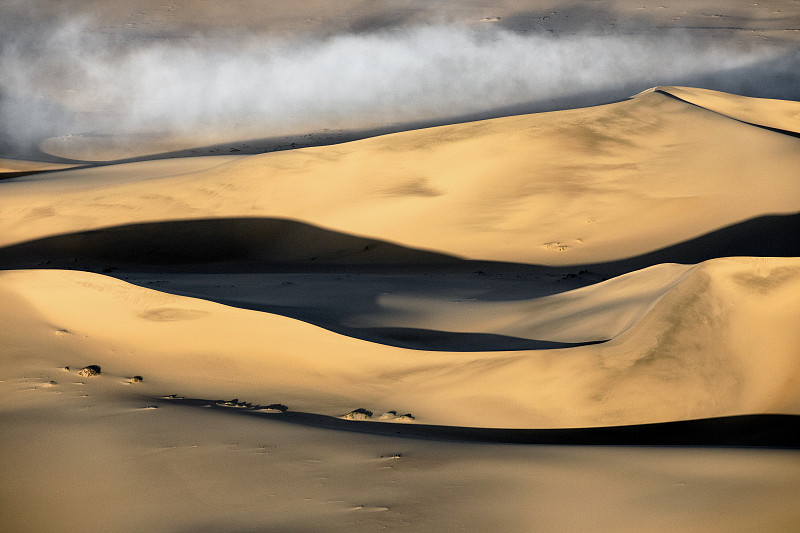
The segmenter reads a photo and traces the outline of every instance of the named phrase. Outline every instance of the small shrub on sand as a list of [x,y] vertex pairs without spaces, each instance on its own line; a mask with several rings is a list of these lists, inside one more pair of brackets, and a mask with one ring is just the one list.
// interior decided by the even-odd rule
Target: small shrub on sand
[[81,376],[86,377],[92,377],[97,376],[101,374],[101,370],[100,366],[96,365],[89,365],[83,368],[77,373]]
[[342,418],[349,420],[367,420],[373,417],[373,412],[363,408],[358,408],[344,415]]

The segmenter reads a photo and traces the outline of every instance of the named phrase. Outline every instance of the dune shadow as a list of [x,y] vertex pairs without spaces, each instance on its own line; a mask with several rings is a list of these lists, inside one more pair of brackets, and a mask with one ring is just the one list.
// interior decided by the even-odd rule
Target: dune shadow
[[[224,305],[289,317],[350,337],[407,349],[460,352],[559,349],[598,343],[606,339],[582,339],[583,342],[566,343],[489,333],[444,331],[412,327],[395,327],[391,319],[381,323],[388,309],[381,304],[384,295],[397,294],[423,301],[520,301],[565,292],[660,263],[693,264],[721,256],[800,257],[800,214],[760,217],[723,228],[700,237],[636,257],[605,263],[559,267],[471,260],[324,229],[296,221],[262,218],[208,219],[135,224],[50,237],[0,248],[0,269],[66,269],[104,273],[149,289],[216,302]],[[366,324],[362,317],[372,317]]]
[[[376,290],[361,289],[355,285],[363,285],[365,280],[358,277],[354,282],[345,286],[339,298],[319,303],[315,306],[292,306],[257,303],[253,301],[233,300],[211,295],[204,298],[228,306],[280,315],[302,321],[338,334],[371,342],[399,348],[428,351],[464,352],[515,351],[550,350],[564,349],[603,343],[608,340],[589,340],[582,342],[562,342],[525,338],[499,334],[471,332],[459,332],[410,327],[359,327],[350,324],[352,317],[377,314],[382,310],[376,302]],[[170,286],[165,292],[187,295]],[[314,292],[313,285],[310,292]]]
[[0,172],[0,181],[10,179],[32,175],[54,171],[52,170],[29,170],[25,171],[16,171]]
[[402,348],[436,351],[478,352],[489,351],[546,350],[570,348],[601,343],[606,341],[591,341],[571,343],[532,339],[495,334],[454,332],[416,328],[394,327],[372,327],[368,328],[348,328],[349,335]]
[[786,215],[771,215],[758,217],[728,226],[690,240],[634,257],[610,262],[554,267],[465,259],[439,252],[408,247],[377,239],[347,234],[292,220],[275,218],[232,218],[177,220],[125,225],[47,237],[0,248],[0,269],[59,268],[78,270],[189,271],[193,272],[303,270],[340,270],[349,266],[380,269],[396,267],[460,267],[481,272],[482,267],[504,269],[509,272],[531,272],[567,275],[579,269],[591,269],[608,277],[662,263],[694,264],[714,258],[735,256],[790,257],[800,256],[800,213]]
[[585,265],[583,268],[600,272],[609,277],[663,263],[694,264],[716,258],[741,256],[762,257],[800,257],[800,241],[797,237],[800,232],[800,213],[786,215],[771,215],[758,217],[724,227],[701,236],[670,246],[631,258],[599,264]]
[[317,266],[370,265],[390,264],[397,265],[432,265],[458,262],[457,258],[443,254],[409,248],[378,240],[349,235],[286,219],[260,218],[223,218],[211,219],[180,220],[126,225],[49,237],[13,245],[0,249],[0,268],[60,268],[85,270],[142,269],[186,268],[200,270],[218,265],[248,269],[313,268]]
[[488,428],[366,421],[355,421],[324,415],[286,410],[266,410],[260,406],[241,403],[239,407],[223,405],[224,401],[176,397],[150,398],[156,402],[223,411],[234,416],[245,416],[330,430],[355,432],[394,437],[446,441],[540,445],[606,446],[637,446],[724,447],[800,449],[800,415],[753,414],[647,424],[556,429],[522,429]]

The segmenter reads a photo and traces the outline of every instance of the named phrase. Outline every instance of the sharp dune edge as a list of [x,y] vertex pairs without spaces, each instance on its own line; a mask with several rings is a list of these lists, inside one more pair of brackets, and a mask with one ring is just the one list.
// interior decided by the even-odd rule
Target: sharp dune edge
[[[319,134],[300,148],[276,141],[272,152],[238,155],[239,148],[169,152],[176,141],[160,130],[141,134],[141,147],[106,146],[100,133],[95,146],[70,154],[68,142],[49,154],[59,137],[38,139],[37,147],[0,156],[0,531],[559,531],[795,531],[800,520],[800,328],[800,102],[677,85],[659,85],[612,103],[530,114],[521,114],[373,135]],[[619,3],[609,9],[636,35],[653,25],[736,36],[752,45],[757,30],[782,47],[794,42],[795,3],[768,2],[754,19],[755,3],[723,9]],[[566,37],[607,14],[603,7],[584,12],[539,5],[523,13],[514,2],[498,2],[493,11],[469,2],[452,11],[393,3],[392,16],[366,5],[364,21],[316,3],[342,35],[419,23],[432,12],[460,24],[502,24],[510,32],[535,23]],[[229,12],[213,23],[175,3],[171,11],[144,0],[132,31],[141,39],[164,38],[193,27],[237,25]],[[315,14],[279,8],[260,17],[298,35],[321,30]],[[15,2],[4,9],[15,17],[39,15]],[[95,24],[115,24],[120,14],[109,6]],[[144,154],[135,160],[113,161],[116,153]]]

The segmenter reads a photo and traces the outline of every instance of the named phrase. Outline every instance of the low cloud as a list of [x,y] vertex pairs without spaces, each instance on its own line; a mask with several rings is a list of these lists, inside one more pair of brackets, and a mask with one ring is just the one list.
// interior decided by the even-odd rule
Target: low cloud
[[181,133],[236,128],[267,135],[330,127],[354,127],[458,116],[511,106],[569,99],[589,105],[592,95],[627,97],[630,91],[661,84],[677,84],[705,77],[714,88],[735,92],[744,85],[753,67],[780,60],[778,50],[767,48],[741,50],[724,43],[710,45],[676,32],[645,35],[574,34],[562,37],[544,33],[518,34],[488,23],[480,28],[449,25],[406,27],[369,33],[341,34],[322,39],[273,40],[262,36],[202,35],[178,39],[134,38],[89,31],[87,20],[62,21],[57,28],[4,31],[0,41],[0,136],[21,145],[54,134],[127,134],[145,132]]

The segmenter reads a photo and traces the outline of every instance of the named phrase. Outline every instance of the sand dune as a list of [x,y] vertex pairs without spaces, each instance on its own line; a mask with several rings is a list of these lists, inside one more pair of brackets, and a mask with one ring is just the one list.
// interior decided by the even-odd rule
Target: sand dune
[[800,107],[797,102],[751,98],[698,88],[676,87],[660,87],[652,90],[663,92],[704,108],[747,123],[782,130],[787,133],[800,134]]
[[[63,233],[140,222],[213,217],[266,216],[298,220],[332,230],[461,257],[551,265],[599,263],[639,255],[760,215],[800,212],[798,185],[785,177],[800,165],[800,139],[758,128],[657,93],[646,93],[624,102],[592,108],[498,119],[394,134],[345,144],[238,158],[206,170],[174,171],[174,175],[147,172],[156,162],[124,164],[113,175],[137,175],[133,183],[101,179],[110,173],[104,167],[63,172],[54,181],[31,178],[8,183],[2,200],[2,245]],[[139,180],[158,179],[158,194],[151,193]],[[758,176],[758,187],[751,188],[753,176]]]
[[[716,260],[691,268],[651,269],[570,293],[535,300],[528,304],[498,305],[501,311],[473,310],[454,315],[432,307],[429,312],[445,321],[421,317],[418,321],[447,331],[462,329],[570,342],[611,339],[605,343],[564,350],[454,353],[407,350],[351,339],[293,320],[155,292],[94,274],[57,271],[16,271],[3,274],[4,289],[35,311],[6,317],[18,324],[13,330],[40,354],[48,353],[58,343],[57,361],[47,356],[49,368],[87,364],[92,360],[134,375],[144,375],[169,390],[194,397],[223,397],[230,394],[269,405],[263,390],[289,406],[301,390],[304,410],[332,415],[354,402],[389,411],[394,406],[432,424],[486,427],[567,427],[630,424],[766,412],[800,414],[795,357],[799,339],[791,331],[798,312],[796,300],[800,273],[796,259],[754,260]],[[757,342],[745,324],[759,324]],[[625,312],[614,310],[625,302]],[[108,350],[116,354],[106,362]]]
[[[0,65],[8,67],[0,87],[0,519],[0,531],[692,531],[794,531],[798,522],[800,393],[800,102],[780,98],[794,94],[798,10],[784,2],[554,3],[324,2],[257,10],[246,0],[215,7],[189,0],[96,6],[96,15],[77,25],[71,12],[85,9],[83,0],[65,3],[58,33],[37,7],[14,1],[0,9]],[[266,41],[280,53],[269,58],[311,56],[330,47],[396,46],[436,33],[450,27],[435,74],[420,76],[410,56],[406,76],[390,77],[382,100],[355,62],[347,73],[366,86],[328,96],[315,83],[326,74],[295,69],[284,85],[263,77],[252,101],[236,99],[236,73]],[[437,104],[439,77],[459,70],[451,39],[461,35],[477,50],[543,40],[565,69],[550,73],[543,55],[541,88],[497,100],[494,66],[458,79],[487,100],[467,103],[445,75],[450,97]],[[229,79],[209,74],[218,101],[160,80],[158,65],[182,76],[194,64],[223,69]],[[669,65],[665,75],[612,68],[620,49]],[[411,79],[418,108],[388,90]],[[305,93],[276,106],[275,89]],[[19,27],[42,32],[42,40],[13,35]],[[124,73],[149,73],[140,85],[125,82]],[[612,59],[605,73],[590,69],[599,57]],[[174,113],[147,115],[172,98]],[[664,56],[645,40],[671,45]],[[546,86],[560,75],[562,96]],[[109,49],[87,61],[99,41]],[[136,93],[155,84],[164,94]]]

